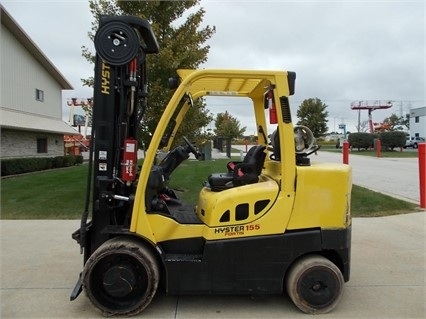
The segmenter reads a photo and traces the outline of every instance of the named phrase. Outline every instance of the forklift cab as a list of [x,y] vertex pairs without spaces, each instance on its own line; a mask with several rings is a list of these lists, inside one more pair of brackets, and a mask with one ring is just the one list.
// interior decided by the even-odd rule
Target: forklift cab
[[[295,77],[294,72],[223,70],[178,70],[180,84],[177,88],[165,111],[154,134],[149,148],[146,152],[145,163],[159,163],[149,168],[143,165],[135,200],[145,201],[137,207],[146,207],[149,219],[157,212],[179,222],[188,221],[209,227],[229,225],[236,222],[242,224],[255,220],[268,210],[275,201],[281,188],[288,188],[293,192],[291,179],[295,171],[288,169],[295,160],[292,139],[283,148],[288,147],[291,151],[286,152],[289,163],[284,167],[283,162],[271,159],[271,154],[278,151],[278,146],[274,151],[271,145],[267,129],[269,122],[271,104],[273,103],[274,113],[286,121],[273,119],[278,125],[282,125],[281,132],[289,132],[293,137],[293,127],[287,119],[291,119],[288,98],[293,93]],[[185,145],[170,149],[177,131],[190,107],[194,107],[193,100],[211,96],[232,97],[245,97],[249,99],[248,107],[252,107],[258,130],[258,145],[251,147],[241,162],[229,162],[225,168],[226,172],[213,172],[201,186],[198,203],[180,203],[174,191],[167,188],[167,182],[175,168],[192,153],[197,159],[199,154],[194,146],[185,138]],[[155,159],[159,149],[168,152],[166,156],[159,162]],[[287,169],[288,183],[281,178],[282,172]],[[278,112],[275,106],[275,99],[283,105]],[[291,208],[293,196],[289,196],[288,205]],[[137,223],[133,223],[131,227],[137,231]],[[138,191],[145,196],[138,197]],[[145,176],[149,176],[147,181],[143,181]]]

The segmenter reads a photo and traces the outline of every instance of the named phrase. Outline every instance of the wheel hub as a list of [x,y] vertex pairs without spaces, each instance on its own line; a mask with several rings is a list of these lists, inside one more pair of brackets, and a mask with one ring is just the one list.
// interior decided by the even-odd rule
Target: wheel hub
[[312,271],[309,275],[305,276],[299,288],[300,292],[304,299],[308,301],[309,303],[318,307],[320,306],[324,306],[330,303],[335,297],[334,293],[335,289],[334,285],[335,281],[333,275],[327,271],[321,270],[315,270],[317,271]]
[[326,288],[326,286],[320,282],[315,282],[312,287],[312,290],[315,292],[317,292],[321,290],[322,289]]
[[134,289],[136,282],[136,277],[133,271],[127,267],[123,265],[116,265],[107,270],[103,279],[103,286],[106,292],[110,295],[114,297],[124,297],[131,293]]

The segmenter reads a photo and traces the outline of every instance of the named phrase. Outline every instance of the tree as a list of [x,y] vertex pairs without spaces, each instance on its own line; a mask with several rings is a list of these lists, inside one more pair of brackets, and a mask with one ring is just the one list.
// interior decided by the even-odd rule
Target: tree
[[405,116],[406,117],[402,120],[401,124],[407,128],[405,129],[408,129],[409,131],[410,127],[410,114],[407,113]]
[[[186,11],[199,4],[199,0],[185,1],[127,1],[105,0],[92,0],[89,2],[91,11],[95,19],[89,37],[93,40],[97,28],[100,15],[132,15],[146,19],[150,22],[160,48],[159,54],[151,54],[147,56],[148,77],[148,104],[140,127],[139,138],[145,145],[149,145],[151,137],[172,93],[168,89],[167,84],[170,77],[176,75],[176,69],[183,68],[194,69],[206,61],[210,46],[204,43],[215,34],[215,27],[208,26],[200,28],[205,12],[204,8],[200,8],[186,17],[181,24],[176,21],[181,19]],[[195,139],[203,134],[202,129],[210,122],[212,118],[203,101],[197,101],[194,108],[189,111],[191,120],[186,122],[181,128],[179,134],[186,135],[191,139]],[[83,47],[82,55],[89,61],[94,62],[94,56],[87,48]],[[81,79],[85,85],[93,86],[93,78]]]
[[226,138],[230,138],[232,139],[241,137],[245,133],[246,127],[240,128],[240,122],[226,111],[225,113],[217,113],[215,121],[215,128],[214,132],[216,136]]
[[405,118],[401,116],[400,117],[398,116],[394,113],[392,113],[390,117],[387,118],[382,122],[387,123],[391,126],[391,131],[403,131],[405,126],[408,130],[409,128],[409,114],[407,114]]
[[312,131],[314,136],[317,137],[323,136],[328,130],[327,124],[328,120],[327,121],[328,112],[326,111],[327,105],[323,103],[320,99],[316,98],[310,98],[304,100],[297,111],[297,116],[299,120],[296,125],[303,125],[308,127]]
[[358,133],[363,132],[369,132],[370,128],[369,127],[369,121],[367,120],[365,120],[361,122],[356,127]]

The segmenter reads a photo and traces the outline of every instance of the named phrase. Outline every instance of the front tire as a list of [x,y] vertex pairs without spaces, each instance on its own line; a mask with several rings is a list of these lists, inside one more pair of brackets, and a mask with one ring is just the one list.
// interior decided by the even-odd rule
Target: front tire
[[85,265],[83,272],[83,287],[87,296],[94,306],[101,310],[103,314],[108,316],[115,315],[133,316],[139,313],[146,308],[153,298],[157,289],[159,281],[159,272],[157,263],[155,258],[148,248],[134,240],[121,237],[117,237],[104,243],[90,256]]
[[317,255],[310,255],[299,259],[290,269],[286,278],[286,289],[289,296],[295,305],[303,312],[311,314],[319,314],[326,313],[334,309],[339,302],[343,292],[343,287],[344,281],[343,276],[339,268],[329,260],[324,257]]

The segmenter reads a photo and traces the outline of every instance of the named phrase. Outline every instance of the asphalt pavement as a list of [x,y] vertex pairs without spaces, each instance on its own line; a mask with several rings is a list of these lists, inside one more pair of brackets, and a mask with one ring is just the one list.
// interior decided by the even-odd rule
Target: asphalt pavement
[[[425,211],[396,216],[353,219],[351,278],[345,285],[343,299],[331,313],[320,316],[328,319],[345,318],[426,318],[425,263]],[[79,247],[71,238],[71,233],[79,227],[79,220],[0,220],[1,263],[0,268],[0,318],[102,318],[83,293],[73,302],[68,300],[82,266],[82,257],[79,253]],[[257,298],[246,296],[168,296],[159,291],[150,305],[136,318],[172,318],[176,319],[207,318],[306,318],[311,316],[302,313],[294,306],[286,295]],[[349,160],[353,170],[353,183],[395,196],[418,202],[418,162],[410,159],[400,159],[370,158],[366,161],[361,157],[351,154]],[[341,154],[321,152],[312,156],[312,161],[341,161]]]

